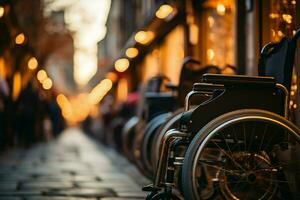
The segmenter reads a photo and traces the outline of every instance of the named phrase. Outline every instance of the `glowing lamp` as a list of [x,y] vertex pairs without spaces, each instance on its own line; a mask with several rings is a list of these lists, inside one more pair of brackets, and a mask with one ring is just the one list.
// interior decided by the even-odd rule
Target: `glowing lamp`
[[122,59],[118,59],[115,63],[114,65],[116,70],[116,71],[121,72],[123,72],[127,70],[129,66],[129,60],[125,58],[120,58]]
[[47,74],[45,70],[41,69],[43,70],[39,70],[37,74],[37,78],[41,83],[47,78]]
[[218,3],[216,9],[217,13],[220,15],[225,15],[226,9],[224,4],[220,3]]
[[107,92],[108,91],[112,88],[113,83],[112,82],[110,79],[105,79],[103,80],[102,80],[100,84],[101,84],[102,88]]
[[110,72],[106,75],[106,79],[107,77],[109,79],[113,82],[117,81],[118,77],[116,73],[112,72]]
[[25,35],[22,33],[21,33],[17,35],[15,39],[15,43],[19,45],[23,44],[25,41]]
[[0,18],[4,16],[5,11],[4,7],[0,6]]
[[149,44],[153,39],[154,39],[155,35],[152,31],[140,31],[136,33],[134,39],[135,37],[135,41],[143,45]]
[[135,58],[138,54],[139,52],[137,48],[131,47],[132,48],[128,48],[125,53],[127,57],[131,58]]
[[31,70],[35,70],[38,66],[38,62],[36,58],[35,57],[31,57],[28,61],[28,68]]
[[43,82],[42,87],[46,90],[47,90],[51,89],[52,85],[52,80],[50,78],[46,78]]
[[158,10],[157,10],[155,14],[157,18],[162,19],[164,19],[170,15],[173,11],[174,10],[172,6],[165,4],[163,6],[162,4]]

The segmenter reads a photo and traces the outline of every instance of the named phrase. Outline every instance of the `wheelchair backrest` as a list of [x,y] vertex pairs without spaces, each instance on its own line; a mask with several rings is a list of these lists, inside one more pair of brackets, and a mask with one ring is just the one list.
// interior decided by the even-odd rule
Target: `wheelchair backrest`
[[148,121],[150,120],[157,115],[163,113],[168,112],[175,109],[173,107],[176,105],[174,97],[171,92],[166,92],[162,91],[163,85],[164,87],[164,82],[169,82],[170,81],[168,77],[161,75],[157,75],[159,76],[155,76],[148,80],[146,84],[141,87],[139,100],[137,112],[137,116],[141,119]]
[[300,34],[300,28],[296,33],[291,39],[284,37],[280,42],[276,43],[270,43],[264,46],[262,50],[258,68],[259,76],[270,76],[275,78],[277,82],[285,86],[289,91],[290,89],[292,77],[294,60],[297,43],[297,39],[299,38]]
[[146,85],[146,92],[161,92],[161,88],[164,81],[164,80],[169,81],[170,81],[168,77],[162,75],[158,75],[156,76],[155,76],[149,79]]
[[186,57],[183,63],[180,75],[178,90],[178,102],[180,106],[184,105],[186,95],[189,93],[192,88],[194,83],[199,82],[201,82],[202,75],[207,73],[220,74],[222,70],[218,67],[213,65],[208,65],[197,70],[189,68],[188,64],[199,65],[200,65],[200,62],[190,57]]

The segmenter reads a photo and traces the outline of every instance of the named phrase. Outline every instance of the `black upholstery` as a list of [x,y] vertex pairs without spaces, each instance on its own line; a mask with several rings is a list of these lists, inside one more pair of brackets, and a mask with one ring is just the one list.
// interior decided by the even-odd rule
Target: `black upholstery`
[[204,83],[194,83],[193,87],[193,91],[207,91],[220,90],[224,89],[224,85],[220,84],[216,84]]
[[261,55],[259,62],[259,76],[270,76],[275,78],[277,83],[284,85],[289,91],[290,89],[292,77],[295,53],[297,45],[297,40],[300,35],[300,28],[296,33],[293,38],[290,39],[285,37],[280,42],[276,43],[270,43],[265,46],[262,50]]
[[274,87],[276,83],[274,78],[272,77],[261,77],[253,76],[235,75],[231,75],[211,74],[204,74],[202,78],[202,81],[208,83],[222,84],[226,85],[241,84],[245,84],[250,85],[257,84],[261,85]]

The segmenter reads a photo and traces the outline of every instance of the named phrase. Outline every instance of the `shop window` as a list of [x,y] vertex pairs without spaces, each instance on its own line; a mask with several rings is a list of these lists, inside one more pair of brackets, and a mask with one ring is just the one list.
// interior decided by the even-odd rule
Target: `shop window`
[[182,26],[178,25],[178,26],[174,28],[171,32],[167,34],[161,43],[156,45],[152,51],[146,55],[140,66],[143,70],[142,71],[142,81],[145,82],[154,76],[159,75],[164,75],[168,77],[173,84],[178,84],[182,64],[184,56],[184,31]]
[[267,3],[269,4],[264,6],[267,8],[262,11],[266,13],[268,20],[263,21],[264,32],[264,36],[265,40],[264,43],[269,42],[275,42],[279,41],[285,36],[291,37],[294,34],[295,30],[296,5],[296,0],[272,0],[268,1],[265,1],[265,5]]
[[[195,13],[192,17],[188,17],[188,22],[190,29],[190,33],[194,32],[192,27],[196,24],[199,28],[198,39],[199,43],[195,44],[191,41],[194,50],[193,55],[199,59],[204,65],[214,65],[218,66],[222,68],[228,65],[234,66],[234,50],[235,52],[234,36],[235,28],[234,30],[235,18],[235,9],[234,0],[206,0],[200,5],[195,8]],[[193,34],[190,34],[190,38],[194,38]]]
[[[269,42],[276,42],[280,41],[284,37],[292,37],[296,30],[296,0],[272,0],[268,1],[263,1],[262,13],[263,13],[262,29],[263,33],[262,37],[263,39],[263,45]],[[297,91],[297,77],[295,67],[293,73],[291,90],[290,95],[290,108],[292,120],[294,120],[295,111],[297,108],[297,101],[296,97]]]

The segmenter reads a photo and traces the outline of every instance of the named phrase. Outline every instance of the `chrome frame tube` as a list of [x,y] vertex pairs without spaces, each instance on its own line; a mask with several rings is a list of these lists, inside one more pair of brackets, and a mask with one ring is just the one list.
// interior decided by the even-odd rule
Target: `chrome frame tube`
[[284,86],[281,84],[276,84],[276,88],[277,88],[283,92],[285,96],[284,101],[284,116],[287,120],[289,117],[289,93],[285,86]]
[[190,98],[195,95],[199,94],[206,95],[211,95],[212,93],[213,92],[201,91],[192,91],[188,93],[185,98],[185,107],[184,111],[188,111],[190,109],[190,105],[189,101],[190,103]]
[[166,172],[169,153],[171,145],[170,145],[174,138],[175,139],[181,139],[185,138],[189,136],[189,134],[184,132],[181,132],[175,129],[170,129],[172,130],[167,131],[164,136],[161,142],[161,151],[159,157],[158,163],[157,165],[154,183],[155,188],[156,187],[160,187],[164,180]]

